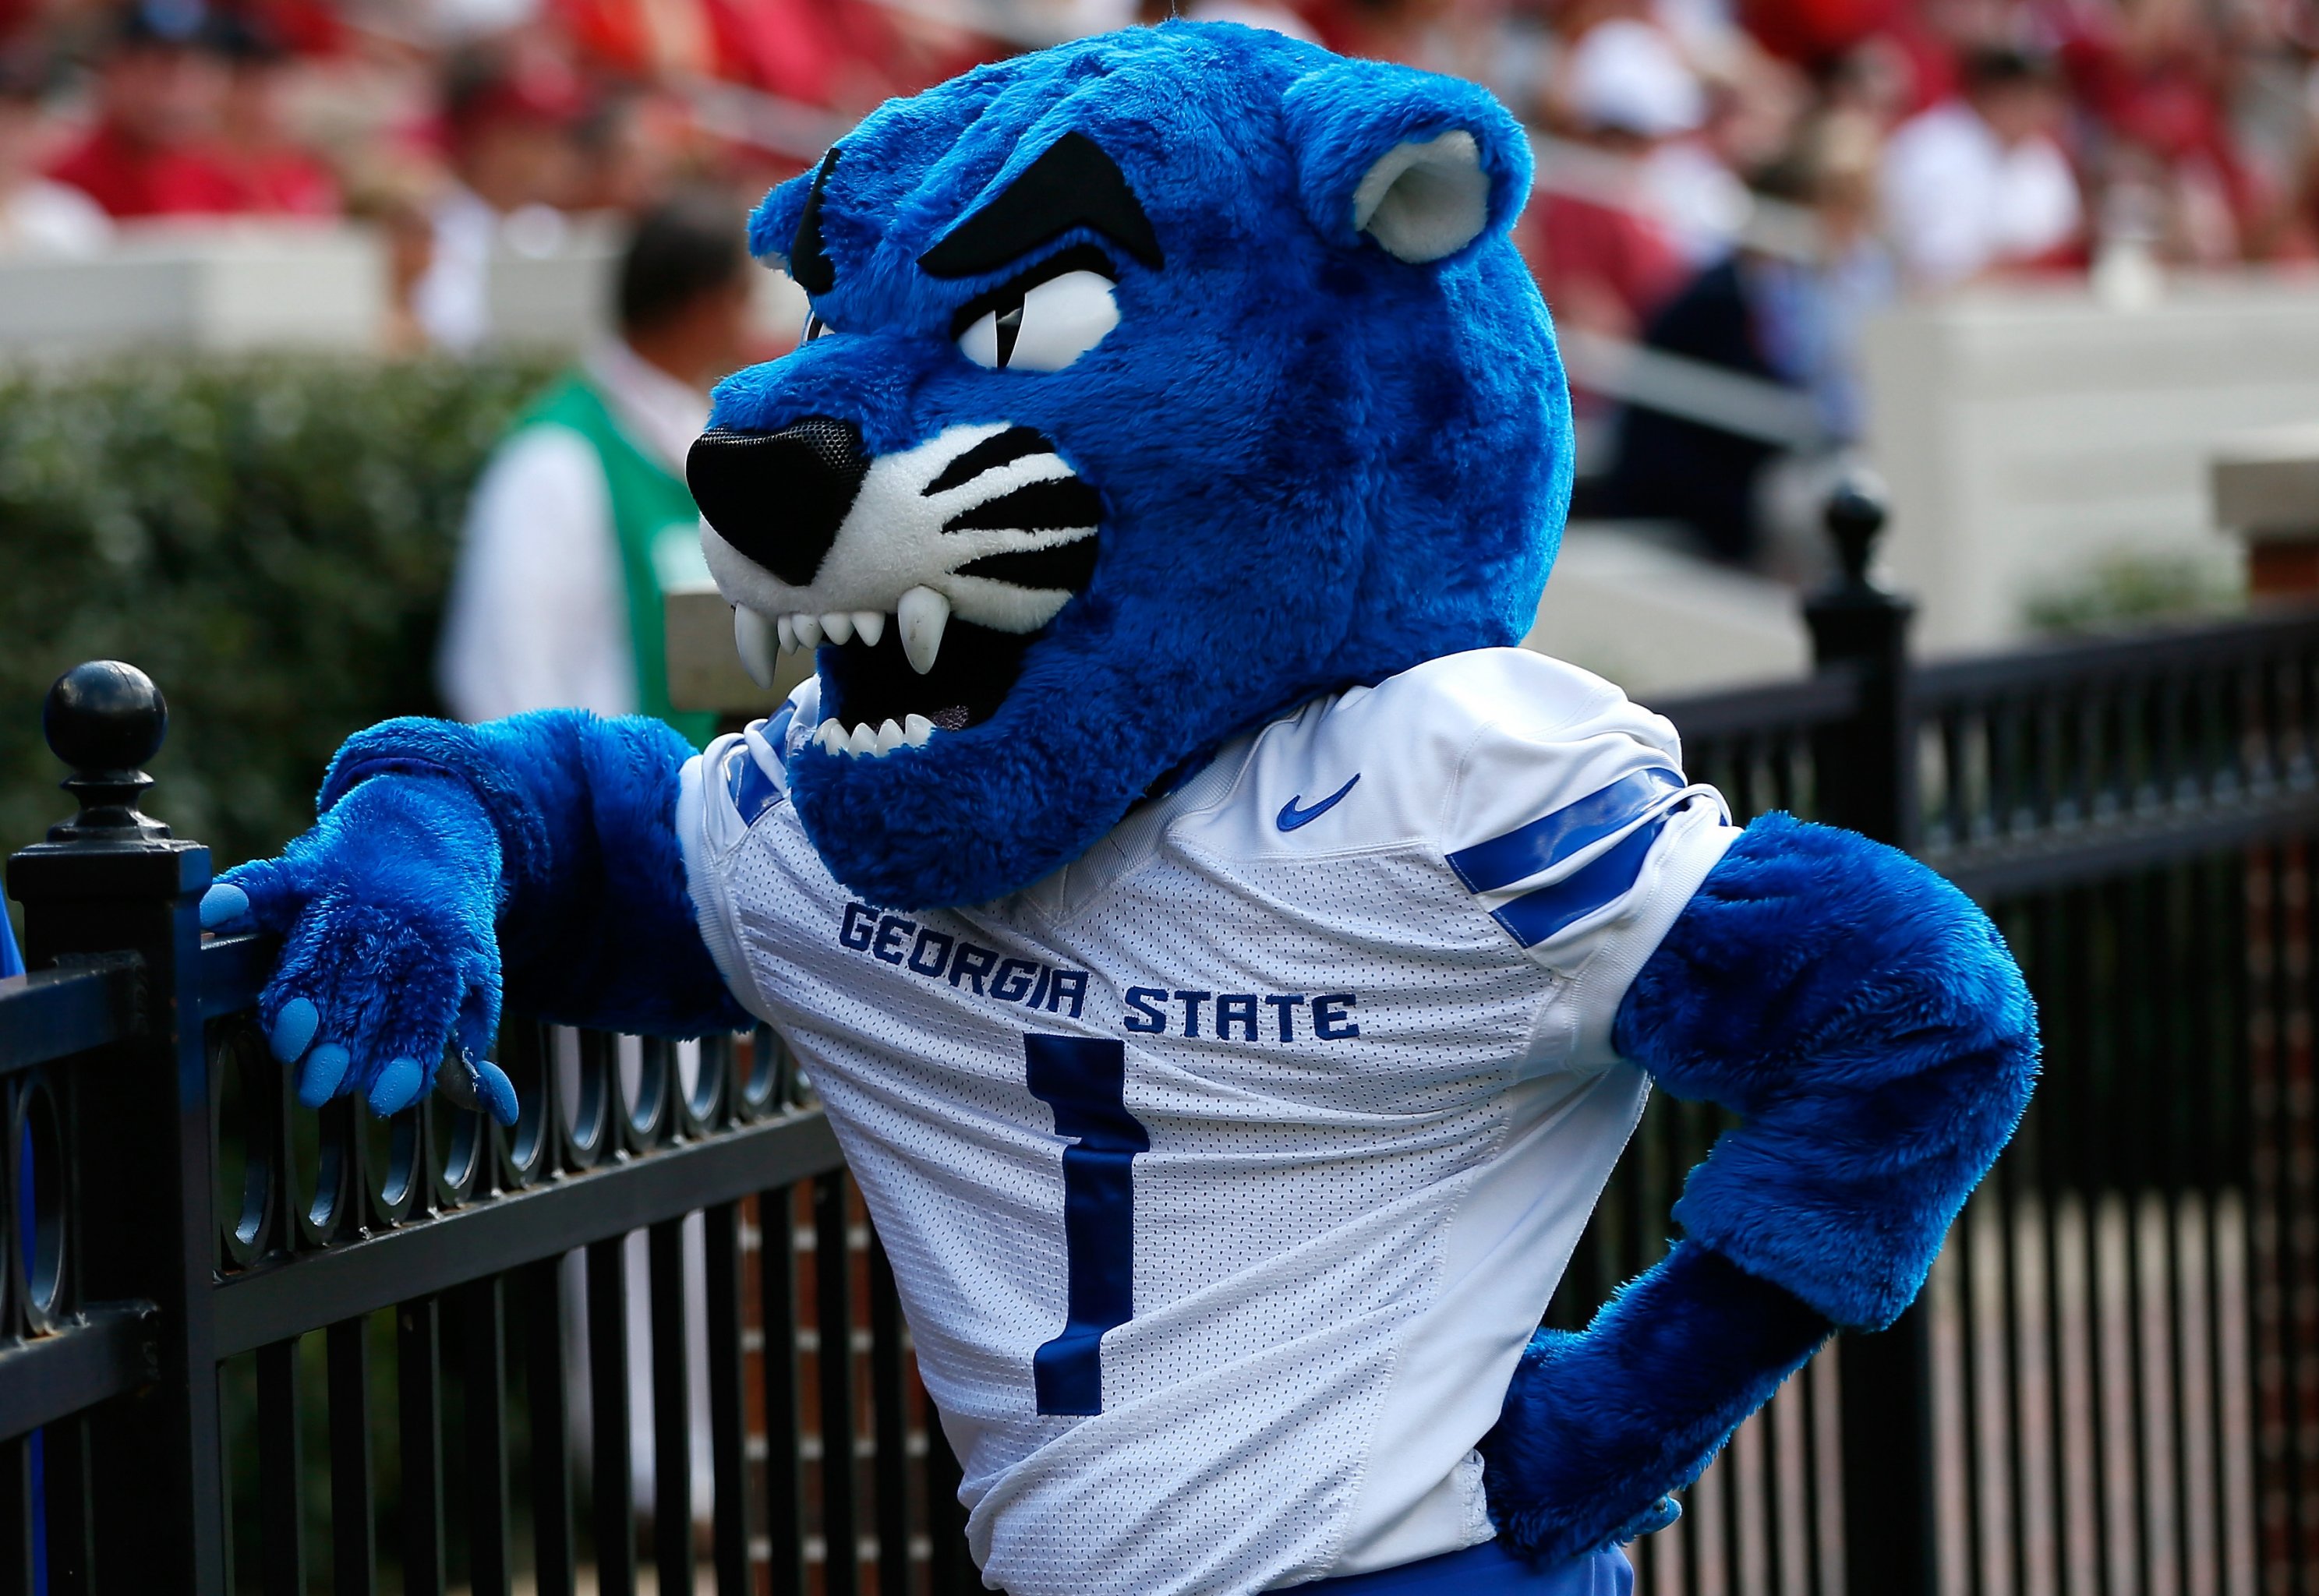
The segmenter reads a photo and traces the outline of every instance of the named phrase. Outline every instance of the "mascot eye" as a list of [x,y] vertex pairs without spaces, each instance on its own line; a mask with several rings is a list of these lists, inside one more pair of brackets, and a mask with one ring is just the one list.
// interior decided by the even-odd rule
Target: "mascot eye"
[[1007,296],[969,324],[957,336],[958,347],[970,361],[988,369],[1062,370],[1099,342],[1120,320],[1111,280],[1095,270],[1069,270]]

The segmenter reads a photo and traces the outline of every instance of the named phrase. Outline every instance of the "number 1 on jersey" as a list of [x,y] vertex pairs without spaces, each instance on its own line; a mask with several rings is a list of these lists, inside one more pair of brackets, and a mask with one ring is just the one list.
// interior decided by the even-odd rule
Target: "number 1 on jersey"
[[1036,1411],[1042,1414],[1090,1415],[1102,1412],[1101,1336],[1132,1317],[1133,1157],[1150,1148],[1149,1133],[1123,1105],[1124,1043],[1117,1040],[1031,1033],[1024,1038],[1029,1090],[1053,1109],[1056,1134],[1074,1141],[1063,1152],[1068,1302],[1065,1328],[1033,1354]]

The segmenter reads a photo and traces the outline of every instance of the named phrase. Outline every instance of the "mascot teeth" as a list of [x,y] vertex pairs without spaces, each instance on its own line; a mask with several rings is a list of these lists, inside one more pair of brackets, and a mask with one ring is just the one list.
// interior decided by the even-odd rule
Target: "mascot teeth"
[[923,746],[929,741],[935,727],[925,717],[911,714],[899,723],[890,718],[876,728],[865,722],[855,725],[850,732],[841,721],[834,717],[821,722],[813,740],[829,753],[880,756],[904,746]]
[[758,687],[770,691],[772,687],[778,649],[786,653],[791,645],[789,624],[785,617],[779,624],[779,632],[765,618],[744,607],[735,607],[735,632],[736,649],[746,673]]
[[916,586],[904,594],[898,602],[896,613],[905,653],[913,669],[922,676],[932,671],[936,662],[952,607],[943,594],[925,586]]
[[[800,614],[779,616],[765,635],[770,642],[776,640],[781,653],[817,646],[822,640],[841,645],[858,639],[863,645],[876,647],[882,640],[889,617],[876,610],[827,613],[817,616]],[[746,663],[750,644],[735,630]],[[737,617],[751,614],[744,606],[736,609],[736,628],[744,625]],[[756,626],[762,627],[770,625],[761,618],[752,618]]]

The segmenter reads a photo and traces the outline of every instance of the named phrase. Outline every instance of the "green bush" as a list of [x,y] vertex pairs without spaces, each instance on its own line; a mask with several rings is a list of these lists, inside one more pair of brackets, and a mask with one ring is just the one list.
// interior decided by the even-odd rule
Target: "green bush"
[[43,696],[56,675],[86,658],[117,657],[143,668],[167,694],[172,717],[149,809],[183,835],[210,843],[218,867],[272,851],[311,821],[313,794],[330,753],[349,732],[386,716],[434,710],[430,656],[465,499],[482,460],[510,415],[548,374],[539,365],[394,363],[277,356],[232,361],[189,358],[0,374],[0,609],[9,645],[0,656],[0,849],[21,847],[72,808],[38,725]]

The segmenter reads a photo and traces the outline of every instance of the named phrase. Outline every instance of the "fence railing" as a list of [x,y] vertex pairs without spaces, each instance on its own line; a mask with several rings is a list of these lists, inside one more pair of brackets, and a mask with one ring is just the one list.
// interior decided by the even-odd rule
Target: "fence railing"
[[[49,729],[83,812],[10,862],[35,974],[1,984],[0,1591],[954,1591],[979,1586],[961,1535],[956,1469],[916,1382],[891,1279],[825,1124],[769,1032],[680,1047],[508,1023],[500,1050],[523,1108],[512,1132],[438,1104],[386,1121],[297,1107],[248,1014],[271,947],[197,930],[210,860],[136,809],[161,726],[158,694],[122,667],[84,667],[51,696]],[[1650,1596],[2319,1596],[2319,1138],[2314,1138],[2313,903],[2319,886],[2319,615],[2289,616],[1916,669],[1905,658],[1906,609],[1864,578],[1878,509],[1855,494],[1832,507],[1847,579],[1809,608],[1822,668],[1807,682],[1670,703],[1693,776],[1719,785],[1742,817],[1782,807],[1910,846],[1984,901],[2021,957],[2044,1014],[2045,1077],[2018,1138],[1955,1230],[1924,1300],[1890,1332],[1843,1339],[1777,1396],[1691,1492],[1686,1517],[1636,1551]],[[1720,1126],[1711,1111],[1661,1100],[1648,1110],[1548,1315],[1570,1326],[1664,1249],[1670,1203]]]
[[135,807],[164,725],[160,696],[133,671],[97,664],[68,675],[50,699],[48,729],[83,811],[9,863],[10,891],[24,904],[31,977],[0,984],[0,1056],[8,1119],[0,1167],[6,1267],[0,1392],[0,1591],[691,1591],[703,1566],[722,1591],[968,1589],[952,1462],[916,1384],[894,1291],[826,1123],[770,1032],[679,1045],[508,1022],[497,1051],[522,1105],[511,1131],[437,1102],[378,1123],[347,1101],[302,1111],[251,1014],[275,950],[266,938],[202,936],[196,918],[211,861]]
[[[1885,1335],[1843,1338],[1750,1422],[1693,1491],[1685,1519],[1637,1548],[1643,1588],[1656,1595],[1917,1591],[1953,1596],[2319,1596],[2319,1133],[2314,1133],[2313,903],[2319,896],[2319,615],[2301,611],[1918,668],[1904,659],[1907,609],[1864,579],[1877,507],[1854,496],[1830,507],[1847,580],[1809,608],[1822,668],[1812,681],[1660,705],[1683,731],[1688,773],[1720,787],[1742,820],[1774,807],[1851,826],[1913,850],[1983,902],[2022,961],[2040,1008],[2044,1052],[2040,1088],[2017,1138],[1951,1236],[1923,1301]],[[1548,1315],[1566,1327],[1664,1250],[1667,1208],[1722,1124],[1710,1111],[1659,1098],[1648,1109]]]

